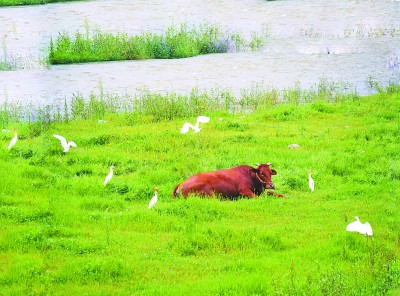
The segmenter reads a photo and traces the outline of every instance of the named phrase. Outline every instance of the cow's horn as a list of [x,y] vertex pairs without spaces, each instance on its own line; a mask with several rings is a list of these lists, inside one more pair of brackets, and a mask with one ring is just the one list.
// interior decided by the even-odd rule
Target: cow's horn
[[261,165],[259,163],[255,163],[255,164],[257,167]]
[[268,162],[267,165],[272,165],[272,163],[270,162]]

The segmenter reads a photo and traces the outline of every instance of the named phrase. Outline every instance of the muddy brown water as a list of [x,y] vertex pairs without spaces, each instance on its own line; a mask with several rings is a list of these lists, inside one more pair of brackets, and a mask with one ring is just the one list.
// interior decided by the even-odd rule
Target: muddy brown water
[[[0,105],[6,101],[39,104],[43,103],[50,104],[58,100],[70,99],[73,94],[81,94],[85,96],[102,88],[104,92],[120,94],[133,94],[144,88],[159,93],[170,92],[187,93],[194,88],[205,89],[229,89],[236,94],[257,84],[281,89],[291,87],[297,84],[304,88],[314,87],[321,79],[349,83],[353,89],[362,94],[373,92],[368,83],[371,79],[385,85],[391,82],[400,82],[400,1],[389,0],[363,1],[325,1],[321,0],[291,1],[236,0],[150,1],[98,0],[33,6],[0,8],[0,35],[3,39],[0,60],[4,59],[5,53],[19,61],[18,71],[0,71]],[[56,38],[59,32],[77,33],[85,31],[85,23],[91,28],[113,33],[120,32],[138,34],[143,31],[164,31],[169,25],[184,23],[192,24],[210,23],[219,25],[224,29],[250,36],[251,32],[267,32],[266,43],[255,52],[246,52],[208,55],[176,60],[157,60],[110,62],[50,66],[46,68],[39,59],[46,56],[50,38]]]

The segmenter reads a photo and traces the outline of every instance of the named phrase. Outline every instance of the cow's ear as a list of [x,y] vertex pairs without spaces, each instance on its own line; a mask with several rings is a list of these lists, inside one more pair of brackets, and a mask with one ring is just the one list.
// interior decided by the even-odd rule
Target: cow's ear
[[271,175],[277,175],[277,172],[275,170],[271,170]]
[[257,170],[259,169],[252,168],[251,169],[250,167],[249,172],[256,173],[260,172]]

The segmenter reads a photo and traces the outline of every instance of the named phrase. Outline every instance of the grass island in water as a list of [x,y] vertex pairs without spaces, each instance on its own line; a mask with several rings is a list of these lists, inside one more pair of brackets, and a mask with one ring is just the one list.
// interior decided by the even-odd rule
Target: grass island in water
[[253,33],[249,42],[246,42],[244,38],[238,33],[231,33],[221,30],[218,26],[206,25],[194,26],[190,28],[186,23],[179,26],[171,26],[163,33],[158,33],[144,32],[139,35],[129,35],[125,33],[114,34],[101,32],[97,30],[90,34],[87,28],[85,34],[78,32],[73,38],[66,33],[60,34],[55,41],[51,41],[49,52],[49,62],[52,64],[61,64],[103,61],[133,60],[142,59],[171,59],[191,57],[204,54],[215,53],[222,53],[240,51],[248,47],[255,50],[262,43],[263,39],[258,35]]

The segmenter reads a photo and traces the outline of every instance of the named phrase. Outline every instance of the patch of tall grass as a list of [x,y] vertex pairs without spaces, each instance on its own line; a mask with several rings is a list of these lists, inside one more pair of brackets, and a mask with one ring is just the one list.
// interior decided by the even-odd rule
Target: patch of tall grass
[[222,53],[240,51],[248,47],[255,49],[263,42],[263,36],[259,34],[253,33],[250,41],[248,42],[238,33],[231,33],[223,30],[218,26],[205,24],[191,27],[187,24],[182,24],[179,26],[169,26],[165,32],[159,33],[144,32],[139,35],[135,35],[131,36],[125,33],[120,33],[116,34],[106,33],[96,30],[90,33],[87,25],[85,34],[78,32],[72,37],[66,33],[60,34],[55,41],[51,41],[49,52],[49,60],[51,64],[60,64],[105,61],[132,60],[145,59],[171,59],[191,57],[204,54],[215,53]]
[[48,66],[46,58],[46,60],[40,57],[36,58],[32,54],[22,55],[8,52],[6,39],[7,38],[3,37],[2,44],[2,48],[3,54],[0,60],[0,71],[11,71],[23,69],[29,70],[41,68],[44,68]]
[[[222,89],[200,90],[194,87],[188,94],[182,94],[171,92],[163,94],[151,92],[145,89],[139,91],[135,94],[122,96],[117,94],[104,92],[100,83],[98,92],[94,92],[88,96],[75,95],[70,99],[44,106],[35,106],[31,104],[25,106],[21,103],[12,103],[4,102],[0,107],[0,126],[7,126],[12,122],[28,121],[34,130],[50,126],[52,122],[67,122],[74,119],[101,119],[119,114],[125,114],[127,123],[134,124],[135,120],[140,117],[140,120],[158,121],[189,117],[205,112],[238,113],[250,113],[262,109],[268,109],[274,106],[291,103],[291,107],[281,107],[286,111],[279,115],[282,119],[296,116],[296,106],[311,102],[328,113],[330,109],[329,105],[322,104],[327,101],[328,103],[357,100],[359,96],[351,90],[348,84],[321,79],[316,86],[308,90],[301,89],[299,84],[282,90],[260,84],[255,84],[248,89],[242,89],[239,94],[235,94],[229,89]],[[387,88],[392,92],[398,92],[398,88],[395,84]]]
[[48,66],[46,61],[40,58],[36,58],[32,55],[27,55],[25,56],[17,54],[7,53],[7,54],[3,56],[2,60],[0,62],[0,71],[12,71],[24,69],[29,70],[33,70],[46,68]]
[[[281,92],[265,93],[261,87],[242,92],[249,97],[243,105],[229,101],[241,100],[231,94],[218,97],[227,99],[214,111],[214,98],[200,98],[192,91],[193,109],[175,116],[158,116],[155,110],[127,108],[125,113],[116,112],[121,106],[91,107],[83,98],[75,114],[67,102],[68,120],[49,111],[32,121],[15,120],[14,114],[24,118],[24,111],[3,109],[4,129],[18,128],[19,140],[12,150],[6,150],[12,133],[0,132],[0,290],[4,294],[36,294],[205,295],[229,294],[236,295],[304,294],[309,295],[395,295],[400,290],[400,228],[398,223],[400,184],[400,160],[398,151],[400,92],[384,91],[370,97],[331,95],[336,86],[323,84],[314,90],[315,97],[298,87]],[[170,198],[174,186],[192,174],[244,164],[271,161],[278,173],[273,179],[278,192],[287,195],[288,199],[272,198],[262,194],[259,199],[241,199],[234,201],[191,197],[186,200]],[[345,231],[346,225],[354,220],[355,215],[371,223],[374,233],[370,238]],[[193,119],[200,114],[212,117],[199,133],[180,134],[183,122]],[[59,133],[75,141],[79,146],[65,154],[53,133]],[[159,200],[155,208],[147,210],[154,186],[159,187]],[[307,169],[312,169],[316,187],[315,193],[308,190]],[[116,165],[114,177],[107,186],[101,185],[111,165]],[[250,98],[258,94],[273,99],[264,104],[255,104]],[[300,149],[287,149],[290,143],[299,143]],[[100,94],[101,100],[108,101],[106,94]]]
[[6,42],[6,40],[3,36],[2,42],[3,56],[1,61],[0,59],[0,71],[4,71],[15,70],[17,69],[17,63],[18,65],[17,59],[16,59],[12,56],[8,54]]

